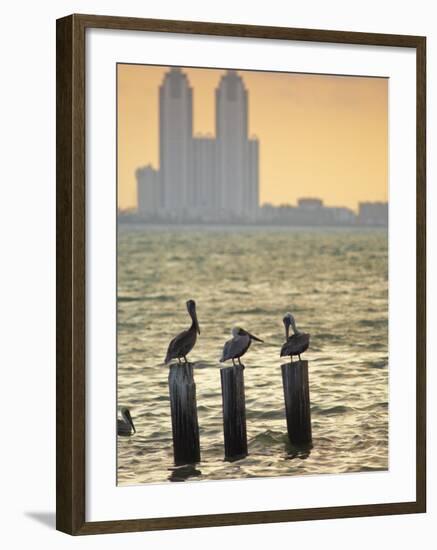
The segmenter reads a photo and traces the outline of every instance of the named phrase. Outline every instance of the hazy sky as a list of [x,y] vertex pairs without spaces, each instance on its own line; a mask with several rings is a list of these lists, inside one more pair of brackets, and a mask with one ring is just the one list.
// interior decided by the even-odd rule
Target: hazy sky
[[[360,200],[387,200],[388,164],[388,80],[377,78],[345,77],[246,71],[239,71],[249,92],[249,134],[257,136],[260,142],[260,202],[295,204],[298,197],[321,197],[328,206],[348,206],[355,210]],[[136,207],[136,168],[149,164],[159,169],[159,116],[158,89],[168,68],[136,65],[118,65],[118,184],[119,208]],[[215,104],[214,91],[224,70],[215,69],[184,69],[193,89],[193,128],[195,134],[214,134]]]

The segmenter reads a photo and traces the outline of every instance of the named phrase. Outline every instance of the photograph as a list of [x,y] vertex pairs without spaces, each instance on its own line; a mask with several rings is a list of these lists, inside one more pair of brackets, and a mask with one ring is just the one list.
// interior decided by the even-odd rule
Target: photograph
[[117,419],[117,486],[178,482],[192,482],[385,471],[389,469],[388,268],[389,155],[388,150],[389,78],[377,77],[117,63]]

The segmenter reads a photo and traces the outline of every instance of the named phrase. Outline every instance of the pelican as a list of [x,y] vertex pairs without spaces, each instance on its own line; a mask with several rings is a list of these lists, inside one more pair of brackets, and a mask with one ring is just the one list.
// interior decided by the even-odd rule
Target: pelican
[[[285,334],[286,340],[281,349],[280,356],[290,356],[291,362],[292,362],[293,355],[298,355],[300,362],[301,358],[300,355],[308,349],[310,340],[310,334],[301,332],[297,329],[294,317],[291,313],[288,313],[284,316],[283,321],[285,328]],[[290,325],[293,330],[293,334],[289,337],[289,331]]]
[[200,330],[197,318],[196,309],[196,305],[194,300],[188,300],[186,303],[187,310],[192,320],[192,323],[189,329],[182,332],[178,335],[170,342],[164,363],[168,363],[173,359],[178,359],[178,363],[181,363],[181,358],[184,358],[185,363],[188,363],[186,355],[192,350],[195,345],[198,333],[200,336]]
[[121,412],[122,419],[117,419],[117,434],[120,436],[130,436],[137,432],[133,422],[129,409],[125,407],[122,407],[120,412]]
[[263,342],[262,340],[243,329],[239,327],[234,327],[231,332],[232,338],[225,343],[222,355],[220,362],[224,362],[232,358],[233,365],[235,366],[235,359],[237,359],[239,365],[243,366],[239,358],[244,355],[250,347],[252,340]]

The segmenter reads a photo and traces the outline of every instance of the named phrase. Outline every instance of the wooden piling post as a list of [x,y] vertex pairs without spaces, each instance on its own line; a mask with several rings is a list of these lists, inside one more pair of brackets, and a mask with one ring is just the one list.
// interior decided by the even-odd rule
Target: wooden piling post
[[220,370],[222,393],[225,460],[231,461],[246,457],[248,453],[246,423],[245,403],[244,380],[244,366],[234,365],[236,366],[221,368]]
[[176,466],[187,464],[194,464],[200,461],[200,451],[199,432],[196,399],[196,389],[194,381],[192,364],[176,364],[170,365],[168,378],[171,410],[173,440],[174,460]]
[[308,361],[298,361],[281,365],[285,403],[287,427],[290,443],[296,445],[306,445],[311,444],[312,440],[311,418],[308,369]]

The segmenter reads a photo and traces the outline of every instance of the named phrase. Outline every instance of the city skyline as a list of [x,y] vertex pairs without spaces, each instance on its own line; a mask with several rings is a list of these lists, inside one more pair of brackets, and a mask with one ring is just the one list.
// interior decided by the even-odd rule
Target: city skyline
[[[387,202],[387,81],[383,79],[238,71],[250,96],[247,126],[248,139],[256,135],[261,144],[259,186],[261,204],[296,204],[299,197],[306,196],[322,197],[327,205],[343,205],[357,211],[359,201]],[[150,163],[159,170],[159,109],[158,90],[169,67],[159,67],[120,65],[118,69],[119,169],[119,205],[121,209],[134,208],[136,191],[135,169]],[[182,69],[192,90],[193,134],[196,141],[200,132],[203,145],[210,139],[215,140],[215,90],[226,71],[217,69]],[[275,152],[272,163],[272,147]],[[306,120],[303,129],[302,117]]]
[[179,67],[171,67],[165,74],[159,90],[159,170],[150,165],[136,169],[137,185],[137,212],[143,219],[164,222],[223,222],[240,221],[245,223],[256,221],[259,213],[259,142],[248,135],[249,94],[241,77],[235,70],[228,70],[221,78],[215,91],[215,138],[193,136],[193,90],[185,73]]

